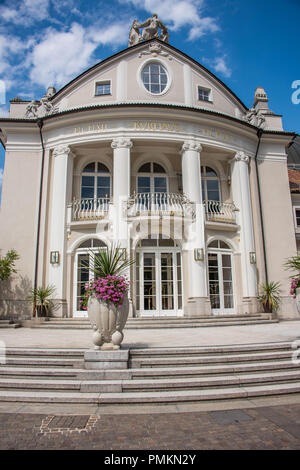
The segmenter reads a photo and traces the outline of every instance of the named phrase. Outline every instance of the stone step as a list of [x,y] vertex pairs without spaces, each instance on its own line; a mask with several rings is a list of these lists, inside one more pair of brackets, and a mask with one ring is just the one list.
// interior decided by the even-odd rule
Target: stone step
[[[155,329],[164,327],[173,328],[193,328],[201,326],[205,327],[210,326],[226,326],[250,324],[275,323],[279,321],[275,319],[272,319],[272,315],[268,314],[232,315],[204,316],[190,317],[151,317],[129,318],[124,329]],[[84,317],[85,318],[50,318],[41,322],[37,322],[31,321],[30,326],[31,328],[54,329],[58,328],[65,329],[90,329],[90,324],[88,318]]]
[[0,366],[0,377],[7,378],[16,378],[25,377],[49,379],[50,380],[60,378],[75,380],[142,380],[158,380],[164,378],[190,378],[208,376],[222,376],[231,374],[246,373],[260,373],[264,371],[282,371],[299,369],[298,364],[293,364],[291,360],[286,361],[249,363],[221,365],[197,366],[192,367],[146,368],[115,370],[91,370],[61,367],[13,367],[4,365]]
[[222,364],[230,362],[234,363],[251,362],[279,360],[288,358],[292,358],[292,350],[288,351],[275,351],[260,353],[252,352],[248,354],[232,354],[214,355],[182,356],[179,355],[175,357],[152,357],[132,358],[129,365],[133,368],[141,368],[145,367],[149,368],[160,367],[186,367],[190,365]]
[[245,399],[253,397],[293,394],[300,392],[300,381],[291,383],[267,385],[251,386],[231,388],[226,388],[207,390],[179,390],[159,392],[144,392],[100,393],[100,404],[143,404],[189,402],[197,402],[214,400],[241,399]]
[[37,391],[0,390],[0,402],[55,403],[79,403],[103,405],[108,404],[145,404],[187,402],[197,402],[215,400],[240,399],[245,399],[253,397],[272,396],[277,396],[291,394],[295,394],[300,392],[300,382],[287,383],[234,387],[198,390],[179,390],[135,392],[103,392],[99,393],[68,391],[59,392],[57,391]]
[[149,357],[157,357],[185,355],[190,355],[199,354],[203,355],[210,354],[220,354],[237,353],[235,352],[243,353],[265,351],[269,352],[272,351],[292,351],[291,346],[291,342],[273,342],[269,343],[257,343],[247,344],[225,345],[207,346],[179,347],[167,347],[163,348],[159,347],[153,348],[134,348],[130,349],[130,358]]
[[[201,327],[234,326],[252,325],[263,324],[271,324],[278,323],[278,320],[264,320],[260,319],[254,320],[243,320],[221,321],[216,320],[204,322],[182,323],[176,323],[162,324],[158,322],[151,324],[141,324],[137,323],[133,324],[126,324],[124,330],[135,329],[159,329],[164,327],[167,328],[196,328]],[[90,325],[87,323],[82,324],[78,323],[58,324],[54,324],[51,322],[47,322],[39,324],[33,325],[29,327],[39,329],[91,329]]]
[[12,357],[8,356],[5,360],[6,365],[15,366],[19,366],[21,365],[33,367],[73,367],[80,368],[84,366],[84,362],[83,358],[81,359],[56,358],[46,357]]
[[34,403],[52,403],[56,404],[61,403],[96,404],[100,404],[100,398],[99,393],[84,393],[68,392],[46,391],[48,392],[40,391],[37,393],[34,391],[24,391],[7,390],[3,391],[0,391],[0,402],[11,402]]
[[0,378],[0,390],[7,389],[11,390],[16,389],[28,391],[29,390],[43,390],[48,391],[55,390],[59,391],[72,390],[76,390],[82,392],[113,392],[144,391],[185,390],[200,389],[225,388],[233,385],[238,387],[246,385],[252,386],[264,383],[270,384],[271,383],[300,381],[300,370],[288,371],[272,373],[249,374],[231,375],[219,377],[185,378],[159,379],[154,382],[151,380],[116,380],[112,381],[94,380],[57,380],[33,379],[24,378],[20,379],[8,378]]
[[6,355],[16,357],[20,356],[25,357],[29,356],[32,357],[39,357],[37,358],[43,357],[56,358],[54,357],[61,358],[79,358],[83,359],[85,350],[87,349],[82,348],[67,349],[57,348],[12,348],[10,347],[5,350]]
[[12,321],[13,320],[0,320],[0,328],[19,328],[23,325],[21,323]]
[[[240,320],[267,320],[272,318],[272,314],[262,314],[240,315],[233,314],[229,315],[213,315],[209,316],[177,317],[173,316],[149,317],[140,317],[128,318],[127,324],[160,322],[163,323],[191,323],[205,321],[203,322],[212,321],[216,321],[223,322],[221,321]],[[47,324],[68,324],[72,323],[77,324],[79,323],[84,324],[89,324],[89,320],[88,317],[76,318],[65,318],[51,317],[46,320],[38,322],[36,323]]]

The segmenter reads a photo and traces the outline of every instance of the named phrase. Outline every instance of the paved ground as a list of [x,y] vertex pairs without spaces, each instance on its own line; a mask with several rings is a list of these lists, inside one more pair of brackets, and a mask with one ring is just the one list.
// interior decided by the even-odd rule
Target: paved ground
[[230,449],[234,450],[247,449],[300,449],[300,404],[282,406],[229,410],[186,413],[150,414],[137,415],[133,414],[117,415],[88,415],[90,414],[68,416],[56,415],[0,413],[0,449],[19,449],[88,449],[111,450],[163,450],[169,454],[173,450]]
[[[292,341],[296,339],[300,339],[300,321],[286,321],[272,324],[212,327],[162,329],[136,330],[130,330],[124,331],[123,347],[158,347],[189,346],[243,344],[283,341]],[[21,328],[17,329],[0,329],[0,340],[4,341],[7,347],[40,347],[77,348],[89,348],[93,347],[91,338],[92,334],[92,330],[86,329],[79,330],[57,329],[42,329]]]
[[[94,406],[58,405],[43,406],[26,404],[0,403],[0,449],[87,449],[112,450],[162,450],[169,454],[171,450],[234,449],[300,449],[300,394],[287,397],[273,397],[250,400],[227,401],[222,403],[213,402],[200,404],[173,405],[166,407],[107,407],[102,409]],[[129,330],[125,332],[124,346],[130,347],[192,346],[240,344],[285,341],[293,341],[300,338],[300,320],[276,324],[166,330]],[[22,328],[19,329],[0,329],[0,339],[9,347],[29,347],[88,348],[92,347],[90,330],[46,330]]]

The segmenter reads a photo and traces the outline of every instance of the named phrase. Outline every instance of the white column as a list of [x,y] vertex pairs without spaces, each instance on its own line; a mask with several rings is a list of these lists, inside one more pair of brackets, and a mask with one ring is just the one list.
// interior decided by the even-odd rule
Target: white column
[[[232,196],[234,204],[239,210],[237,213],[237,221],[240,226],[240,240],[243,281],[243,299],[245,312],[250,313],[256,308],[257,285],[256,264],[251,264],[249,253],[255,251],[252,214],[250,189],[248,163],[249,165],[249,157],[242,151],[236,153],[235,157],[231,161],[231,176]],[[251,297],[253,305],[251,307]]]
[[130,139],[120,137],[115,139],[114,139],[111,145],[114,151],[113,158],[113,191],[114,213],[114,241],[118,243],[123,247],[129,249],[128,225],[126,220],[125,207],[127,200],[130,195],[130,150],[133,144]]
[[[49,264],[49,284],[53,284],[56,288],[55,297],[60,305],[56,313],[64,315],[67,307],[65,297],[66,299],[66,237],[67,215],[67,204],[71,201],[73,169],[73,155],[68,146],[58,146],[53,151],[54,162],[53,167],[52,193],[50,223],[50,232],[49,251],[59,251],[59,263],[57,264]],[[50,263],[50,252],[48,258],[48,263]]]
[[[208,297],[207,280],[205,236],[205,218],[202,200],[200,163],[200,153],[203,147],[196,141],[190,140],[185,142],[182,147],[182,169],[183,191],[189,200],[195,203],[195,208],[196,214],[195,221],[191,226],[189,231],[188,238],[185,242],[185,247],[188,257],[188,271],[184,277],[187,282],[188,279],[188,291],[189,295],[188,304],[186,307],[186,314],[191,316],[196,315],[210,314],[210,305]],[[203,249],[204,255],[204,261],[195,261],[194,256],[194,249]]]

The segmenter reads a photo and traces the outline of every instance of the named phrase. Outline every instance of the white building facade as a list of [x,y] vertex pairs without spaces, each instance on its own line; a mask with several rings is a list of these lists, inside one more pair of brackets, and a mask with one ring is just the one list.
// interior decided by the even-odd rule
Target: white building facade
[[[259,285],[267,281],[280,281],[282,286],[281,308],[279,314],[283,318],[292,318],[297,314],[294,302],[289,293],[289,273],[284,270],[284,260],[297,252],[287,169],[286,149],[295,134],[283,131],[281,117],[268,110],[268,100],[262,87],[256,90],[254,107],[251,111],[213,74],[185,54],[159,39],[141,42],[120,52],[89,69],[59,91],[53,90],[33,111],[32,104],[16,99],[11,102],[10,117],[0,121],[1,137],[6,153],[1,213],[0,247],[3,253],[12,247],[19,253],[18,274],[0,294],[0,307],[4,316],[30,316],[30,307],[25,297],[32,285],[55,285],[57,306],[55,316],[78,317],[87,315],[79,304],[86,284],[93,272],[83,266],[83,262],[93,263],[93,252],[117,244],[126,257],[133,257],[136,261],[128,273],[130,280],[131,315],[136,317],[201,316],[256,313],[262,311],[257,298]],[[45,104],[47,110],[39,114]]]

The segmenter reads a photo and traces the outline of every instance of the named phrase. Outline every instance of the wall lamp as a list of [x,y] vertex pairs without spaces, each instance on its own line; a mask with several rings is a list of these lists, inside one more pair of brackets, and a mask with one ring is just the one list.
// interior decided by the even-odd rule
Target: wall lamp
[[203,248],[195,248],[194,251],[194,257],[195,261],[203,261],[204,259],[204,252]]
[[254,252],[249,252],[249,256],[250,264],[256,264],[256,253]]

